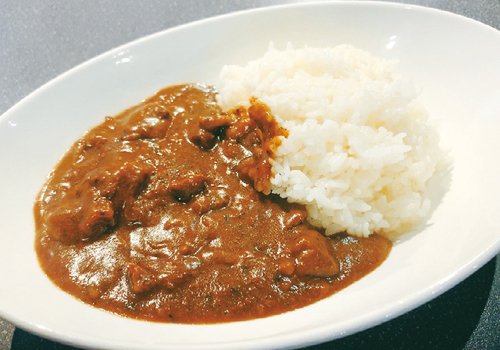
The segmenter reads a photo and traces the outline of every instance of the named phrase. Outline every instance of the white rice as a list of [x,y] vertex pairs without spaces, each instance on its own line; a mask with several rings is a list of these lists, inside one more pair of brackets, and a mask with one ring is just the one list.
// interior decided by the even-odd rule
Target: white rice
[[428,181],[435,171],[439,157],[437,133],[428,124],[426,110],[416,101],[417,93],[411,82],[400,77],[395,69],[395,64],[344,44],[333,48],[311,48],[295,49],[291,45],[281,51],[271,47],[263,57],[244,66],[225,66],[220,73],[219,104],[228,109],[237,105],[247,105],[250,97],[255,96],[267,104],[278,120],[289,132],[288,138],[283,138],[273,165],[272,191],[290,201],[305,204],[311,223],[325,228],[327,235],[343,231],[360,236],[366,236],[377,232],[393,238],[409,229],[428,213],[430,203],[424,194]]

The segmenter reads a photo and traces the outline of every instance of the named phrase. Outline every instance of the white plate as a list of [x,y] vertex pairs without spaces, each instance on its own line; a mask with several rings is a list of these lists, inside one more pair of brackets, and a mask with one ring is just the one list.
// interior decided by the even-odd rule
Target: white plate
[[[386,3],[349,2],[309,4],[261,9],[222,16],[171,29],[120,47],[81,65],[47,84],[10,109],[0,120],[1,177],[0,190],[0,315],[23,328],[46,337],[81,346],[104,348],[242,348],[303,346],[347,335],[390,319],[438,295],[468,276],[496,254],[500,247],[500,169],[499,164],[500,136],[500,32],[470,19],[431,9]],[[152,94],[162,86],[184,82],[212,82],[223,63],[242,63],[263,53],[270,40],[280,45],[292,40],[295,44],[328,45],[348,43],[384,57],[400,59],[403,70],[423,89],[422,99],[438,123],[443,147],[449,149],[453,164],[448,190],[422,232],[396,244],[388,260],[372,274],[337,294],[305,308],[265,319],[216,325],[183,325],[151,323],[123,318],[82,303],[58,289],[49,281],[39,267],[34,253],[33,200],[49,172],[70,145],[91,126]]]

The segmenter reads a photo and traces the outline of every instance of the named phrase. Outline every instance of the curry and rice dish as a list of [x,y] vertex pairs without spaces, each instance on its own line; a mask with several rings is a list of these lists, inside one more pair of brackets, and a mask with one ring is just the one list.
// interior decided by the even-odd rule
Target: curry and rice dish
[[[251,96],[237,95],[245,101],[229,102],[233,97],[224,84],[219,95],[213,87],[197,84],[185,84],[165,88],[152,97],[114,117],[108,117],[74,144],[54,170],[35,201],[36,251],[42,268],[52,281],[62,289],[87,303],[125,316],[162,322],[201,323],[223,322],[259,318],[299,308],[326,297],[359,279],[380,265],[390,252],[395,231],[407,226],[391,212],[372,213],[367,206],[375,208],[380,199],[377,191],[383,192],[389,207],[391,194],[400,204],[409,199],[394,194],[419,190],[395,189],[387,183],[372,186],[371,194],[347,200],[332,191],[321,169],[314,169],[314,156],[306,148],[292,150],[294,144],[315,143],[320,135],[308,133],[308,140],[301,134],[303,127],[276,106],[272,98],[255,87]],[[391,159],[388,164],[368,167],[382,179],[392,165],[403,178],[406,170]],[[318,187],[324,186],[326,195],[340,199],[338,206],[329,209],[328,202],[318,200]],[[346,175],[354,180],[364,168],[358,165]],[[295,178],[299,170],[310,180],[300,183]],[[425,199],[419,197],[413,211],[427,205]],[[303,155],[302,162],[286,152]],[[343,181],[340,173],[328,181]],[[405,156],[412,152],[408,147],[400,149]],[[426,143],[415,136],[421,150]],[[310,196],[304,200],[298,197],[305,191]],[[359,216],[370,217],[361,225]],[[349,209],[350,221],[342,216]],[[316,121],[328,129],[327,121]],[[345,197],[350,193],[338,186]],[[359,198],[370,203],[362,206]],[[332,174],[339,171],[329,167]]]

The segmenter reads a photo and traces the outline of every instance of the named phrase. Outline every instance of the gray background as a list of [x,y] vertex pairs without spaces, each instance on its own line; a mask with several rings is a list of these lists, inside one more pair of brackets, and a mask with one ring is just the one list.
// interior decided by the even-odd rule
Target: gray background
[[[219,14],[256,7],[305,1],[267,0],[242,0],[226,1],[220,0],[150,1],[56,1],[0,0],[0,114],[41,85],[72,67],[96,55],[129,41],[176,25]],[[500,259],[497,258],[459,285],[433,302],[427,304],[395,320],[371,330],[339,341],[324,345],[320,348],[358,349],[363,348],[427,348],[500,349]],[[500,29],[500,0],[469,1],[465,0],[416,0],[412,1],[397,1],[442,9],[472,18]],[[46,341],[19,330],[14,333],[14,326],[0,319],[0,349],[38,349],[70,349],[65,346]],[[444,318],[436,318],[437,314],[445,314]],[[441,330],[441,323],[446,323]]]

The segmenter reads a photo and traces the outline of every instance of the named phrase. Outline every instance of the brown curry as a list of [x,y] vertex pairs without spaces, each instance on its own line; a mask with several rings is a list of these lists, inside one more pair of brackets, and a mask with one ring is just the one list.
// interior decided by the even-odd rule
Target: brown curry
[[276,122],[265,105],[253,99],[250,107],[224,112],[217,106],[214,89],[197,85],[180,85],[166,88],[142,103],[114,117],[109,117],[75,143],[53,171],[35,203],[36,249],[42,268],[54,283],[67,292],[92,305],[129,317],[166,322],[199,323],[234,321],[268,316],[307,305],[325,297],[357,280],[378,266],[390,252],[391,242],[377,235],[362,239],[340,233],[328,238],[306,222],[307,213],[303,208],[270,194],[271,158],[281,136],[287,134]]

